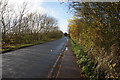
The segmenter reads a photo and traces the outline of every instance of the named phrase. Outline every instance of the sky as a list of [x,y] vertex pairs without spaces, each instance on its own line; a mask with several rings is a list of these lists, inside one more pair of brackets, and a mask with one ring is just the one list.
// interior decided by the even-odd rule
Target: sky
[[69,10],[67,5],[65,4],[67,3],[61,4],[59,3],[61,2],[45,2],[41,5],[44,9],[48,10],[48,14],[56,18],[57,20],[58,18],[58,22],[60,30],[64,31],[62,32],[67,32],[68,26],[68,21],[66,21],[72,17],[72,15]]
[[60,0],[9,0],[9,3],[12,4],[16,5],[21,4],[24,2],[27,2],[29,4],[29,8],[31,12],[32,12],[36,11],[41,13],[42,14],[47,14],[57,19],[58,21],[58,25],[60,30],[64,32],[67,32],[68,30],[68,21],[66,21],[72,17],[72,12],[71,14],[68,8],[68,4],[66,3],[62,3],[62,5],[60,1],[62,0],[58,1]]

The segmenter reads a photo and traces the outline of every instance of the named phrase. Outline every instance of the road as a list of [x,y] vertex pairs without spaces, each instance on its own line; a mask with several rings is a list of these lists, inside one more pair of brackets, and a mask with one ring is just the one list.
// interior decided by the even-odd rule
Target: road
[[67,40],[67,39],[68,38],[64,37],[60,39],[58,39],[58,40],[46,43],[33,46],[24,48],[10,52],[8,52],[4,54],[2,54],[2,61],[3,59],[2,70],[3,74],[2,77],[5,78],[47,78],[49,73],[55,62],[61,51],[61,50],[64,46]]

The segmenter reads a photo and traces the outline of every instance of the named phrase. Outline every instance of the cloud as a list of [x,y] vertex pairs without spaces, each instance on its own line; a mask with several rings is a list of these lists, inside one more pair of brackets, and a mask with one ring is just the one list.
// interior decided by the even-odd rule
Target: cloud
[[7,0],[11,3],[18,4],[20,4],[24,2],[28,2],[34,4],[42,3],[44,0]]
[[41,14],[47,14],[54,17],[58,16],[58,14],[53,10],[51,8],[47,9],[43,7],[42,6],[43,3],[46,2],[57,2],[60,0],[8,0],[10,5],[12,5],[12,8],[13,6],[15,10],[18,11],[19,11],[18,6],[22,5],[24,1],[25,2],[28,4],[28,11],[31,12],[39,12]]
[[62,32],[67,32],[68,30],[68,23],[67,19],[59,19],[59,23],[62,23],[60,24],[59,25],[60,30],[64,31]]
[[26,2],[28,4],[28,8],[29,12],[38,12],[42,14],[45,14],[46,12],[46,10],[42,7],[41,6],[44,1],[45,0],[7,0],[9,1],[9,5],[10,3],[13,7],[14,6],[15,9],[18,10],[17,8],[19,7],[16,7],[23,4],[23,2]]

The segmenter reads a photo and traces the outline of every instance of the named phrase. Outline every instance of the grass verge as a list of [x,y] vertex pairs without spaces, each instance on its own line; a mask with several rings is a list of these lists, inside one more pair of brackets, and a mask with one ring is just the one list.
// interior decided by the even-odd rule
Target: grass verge
[[83,46],[76,44],[74,41],[70,40],[72,48],[73,51],[77,58],[77,64],[80,65],[78,66],[82,68],[82,74],[83,74],[87,77],[85,78],[89,78],[89,80],[102,80],[100,79],[104,80],[102,79],[107,80],[109,79],[105,79],[105,75],[104,71],[103,71],[96,69],[97,63],[95,63],[95,61],[86,54],[88,53],[83,50]]
[[23,48],[33,46],[35,45],[44,43],[56,40],[58,39],[48,39],[50,40],[37,41],[32,43],[26,44],[11,44],[7,45],[9,44],[2,46],[2,50],[1,48],[0,51],[3,53],[1,54],[12,51]]

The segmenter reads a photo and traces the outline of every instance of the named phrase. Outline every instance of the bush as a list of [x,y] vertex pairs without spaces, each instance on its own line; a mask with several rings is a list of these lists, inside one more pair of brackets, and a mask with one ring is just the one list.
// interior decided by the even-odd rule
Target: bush
[[96,63],[95,62],[92,58],[89,58],[91,57],[86,54],[88,53],[84,51],[82,46],[75,44],[74,43],[71,39],[72,50],[74,51],[74,52],[78,60],[77,59],[77,64],[81,66],[83,73],[91,79],[89,80],[97,80],[101,78],[105,78],[105,74],[104,70],[100,69],[96,69],[96,67],[99,65]]

